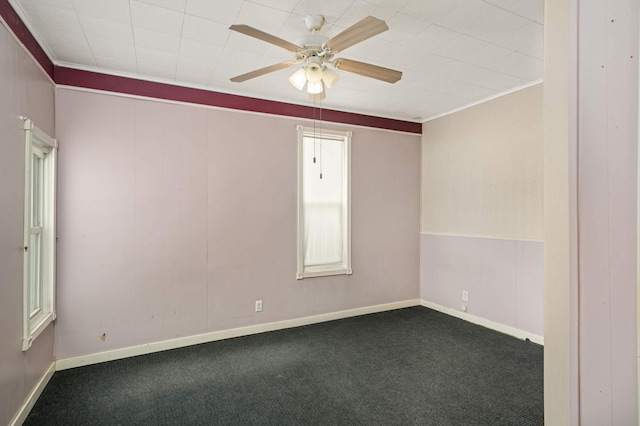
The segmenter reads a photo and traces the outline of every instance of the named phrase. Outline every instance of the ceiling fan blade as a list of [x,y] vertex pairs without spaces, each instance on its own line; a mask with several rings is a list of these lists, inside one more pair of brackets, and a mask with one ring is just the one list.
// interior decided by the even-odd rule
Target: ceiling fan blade
[[302,48],[292,43],[280,38],[257,29],[247,25],[232,25],[228,28],[230,29],[275,45],[283,48],[290,51],[295,52],[302,50]]
[[330,49],[334,52],[338,52],[376,35],[389,29],[385,21],[379,19],[372,16],[368,16],[325,42],[323,47]]
[[262,68],[240,75],[234,77],[230,79],[233,82],[242,82],[259,76],[286,68],[296,64],[296,62],[287,61]]
[[355,73],[364,76],[380,80],[391,83],[394,83],[400,80],[402,76],[402,72],[379,66],[347,59],[336,59],[333,63],[334,67],[340,70]]

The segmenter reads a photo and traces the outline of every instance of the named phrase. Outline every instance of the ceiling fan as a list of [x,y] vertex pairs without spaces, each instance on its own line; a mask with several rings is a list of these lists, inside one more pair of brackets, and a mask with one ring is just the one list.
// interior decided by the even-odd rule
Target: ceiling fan
[[362,41],[388,30],[388,26],[384,21],[372,16],[368,16],[330,39],[317,34],[324,24],[325,20],[322,15],[310,15],[305,18],[305,23],[310,33],[294,44],[285,40],[247,25],[231,25],[230,29],[286,49],[294,54],[294,60],[282,62],[239,75],[229,79],[233,82],[241,82],[302,63],[303,67],[294,73],[289,80],[298,90],[302,90],[306,87],[310,100],[317,101],[325,98],[325,87],[332,88],[339,76],[326,65],[331,65],[336,69],[353,73],[387,82],[394,83],[401,79],[402,72],[379,66],[348,59],[339,58],[333,59],[335,54]]

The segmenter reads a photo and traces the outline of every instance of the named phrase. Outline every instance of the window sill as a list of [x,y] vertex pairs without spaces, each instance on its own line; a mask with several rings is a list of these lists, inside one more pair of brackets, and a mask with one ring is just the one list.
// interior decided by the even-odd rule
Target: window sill
[[30,336],[23,338],[22,345],[22,351],[27,351],[31,347],[34,340],[55,320],[55,313],[52,312],[42,318],[42,319],[34,329]]
[[307,278],[320,277],[326,276],[345,275],[351,275],[353,269],[349,268],[329,269],[331,270],[317,268],[316,270],[312,267],[308,267],[304,272],[297,274],[297,279],[299,280]]

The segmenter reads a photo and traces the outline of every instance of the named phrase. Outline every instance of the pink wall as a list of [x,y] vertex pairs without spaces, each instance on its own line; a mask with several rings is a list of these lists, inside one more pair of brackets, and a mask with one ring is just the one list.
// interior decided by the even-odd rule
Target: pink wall
[[579,15],[578,52],[578,162],[579,282],[580,420],[582,425],[637,425],[637,337],[636,299],[637,234],[638,82],[638,2],[634,0],[599,1],[580,1]]
[[[459,310],[463,304],[467,306],[467,313],[494,322],[543,337],[543,242],[490,238],[421,234],[421,298],[444,307]],[[468,291],[468,301],[462,302],[462,290]]]
[[[296,281],[296,124],[312,124],[307,121],[58,88],[56,102],[58,137],[64,148],[59,151],[59,220],[57,357],[64,358],[196,334],[417,298],[419,265],[419,186],[420,136],[363,128],[323,124],[328,128],[353,130],[352,163],[353,275]],[[264,312],[254,313],[254,300],[264,300]],[[106,332],[105,342],[97,337]]]
[[21,351],[22,335],[23,253],[21,249],[23,245],[22,225],[23,221],[24,141],[17,117],[23,114],[34,120],[36,124],[50,135],[54,135],[54,89],[50,80],[13,39],[4,26],[0,25],[0,170],[3,174],[0,183],[0,424],[8,424],[16,414],[30,393],[53,362],[53,326],[49,328],[35,340],[32,347],[26,352]]

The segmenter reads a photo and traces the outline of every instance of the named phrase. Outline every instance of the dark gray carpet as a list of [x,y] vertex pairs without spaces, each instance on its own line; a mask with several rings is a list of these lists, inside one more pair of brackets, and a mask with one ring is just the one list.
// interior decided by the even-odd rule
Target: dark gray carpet
[[543,425],[543,347],[506,336],[423,307],[414,307],[291,329],[232,339],[68,370],[56,372],[27,419],[26,425],[425,425]]

